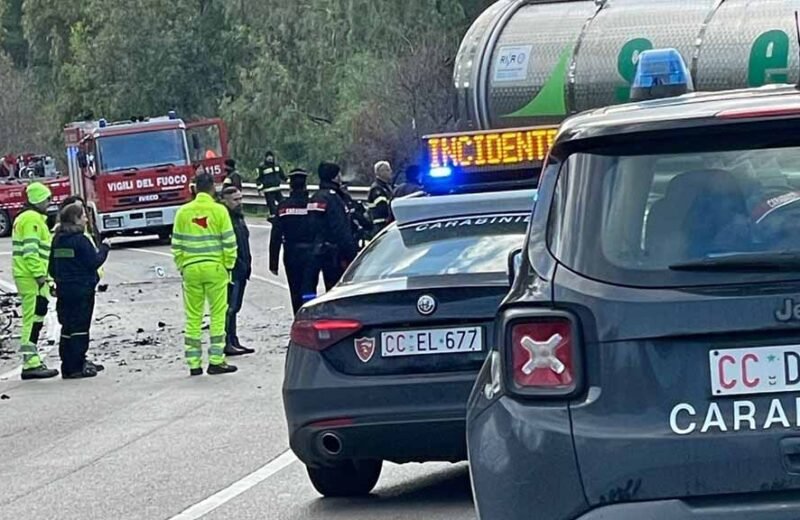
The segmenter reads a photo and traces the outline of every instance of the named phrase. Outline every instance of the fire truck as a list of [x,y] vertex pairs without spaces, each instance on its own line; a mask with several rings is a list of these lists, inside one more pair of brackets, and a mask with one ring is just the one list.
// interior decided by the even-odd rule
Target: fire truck
[[91,212],[96,232],[103,237],[120,236],[157,235],[163,240],[169,239],[176,212],[180,206],[192,198],[189,185],[199,166],[212,175],[219,184],[224,178],[224,163],[228,156],[226,127],[221,119],[208,119],[192,122],[182,121],[173,110],[167,116],[150,118],[140,117],[113,123],[103,119],[97,121],[72,123],[66,126],[64,132],[70,183],[73,193],[84,197]]
[[11,234],[13,221],[25,206],[26,200],[25,190],[29,183],[36,181],[46,184],[51,190],[53,194],[52,206],[47,212],[54,214],[58,204],[70,195],[70,185],[69,178],[56,170],[54,161],[52,157],[41,155],[26,154],[17,161],[11,161],[7,158],[3,158],[5,168],[1,169],[5,176],[0,177],[0,237],[5,237]]

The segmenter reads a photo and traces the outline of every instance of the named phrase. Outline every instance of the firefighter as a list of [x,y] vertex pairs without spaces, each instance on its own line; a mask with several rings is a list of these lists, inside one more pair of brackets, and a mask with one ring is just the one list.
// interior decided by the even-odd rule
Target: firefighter
[[52,378],[59,374],[58,370],[48,368],[39,356],[37,348],[40,333],[47,313],[51,288],[48,278],[48,268],[51,246],[51,236],[47,224],[47,210],[52,196],[49,187],[35,181],[26,188],[27,205],[16,218],[12,232],[12,272],[21,301],[23,318],[20,343],[23,364],[21,376],[23,380]]
[[246,287],[252,273],[252,258],[249,239],[250,235],[242,209],[242,192],[236,186],[229,186],[222,189],[221,199],[223,204],[227,207],[232,223],[236,238],[237,248],[237,256],[235,265],[231,273],[231,282],[228,287],[228,307],[226,323],[226,341],[225,352],[226,356],[236,356],[255,353],[253,349],[242,346],[237,333],[237,318],[242,306]]
[[231,159],[227,159],[225,162],[225,170],[226,176],[223,182],[223,187],[234,186],[240,191],[242,190],[243,181],[241,175],[236,168],[236,164],[235,160]]
[[415,164],[410,164],[405,170],[405,182],[396,187],[392,196],[395,198],[403,197],[411,194],[423,191],[423,188],[420,183],[420,170],[419,166]]
[[373,226],[374,233],[378,233],[391,222],[391,210],[392,188],[391,184],[392,180],[392,169],[388,161],[379,161],[374,166],[375,180],[371,187],[368,195],[367,204]]
[[348,187],[344,182],[341,182],[337,191],[338,194],[345,204],[347,210],[348,218],[351,224],[351,230],[358,249],[360,250],[372,238],[374,230],[374,226],[367,209],[360,201],[355,200],[349,192]]
[[258,192],[264,194],[267,206],[267,220],[272,221],[276,214],[277,206],[282,200],[281,187],[281,183],[288,180],[282,169],[276,162],[272,151],[266,152],[264,162],[260,165],[257,183]]
[[78,202],[73,202],[62,209],[59,216],[59,228],[53,239],[49,268],[50,273],[56,283],[57,315],[62,328],[59,349],[62,377],[68,379],[95,377],[104,367],[87,360],[86,355],[90,341],[89,335],[95,302],[96,289],[100,279],[98,271],[107,259],[110,247],[105,241],[97,249],[87,234],[88,219],[84,206]]
[[272,226],[269,253],[269,268],[273,275],[278,275],[281,245],[284,250],[284,266],[288,280],[293,311],[295,315],[304,303],[303,294],[315,293],[316,287],[313,282],[309,288],[305,287],[306,278],[311,279],[312,258],[317,232],[314,221],[309,215],[309,194],[307,188],[308,171],[296,169],[289,173],[289,179],[291,192],[289,198],[281,202],[277,208],[277,214]]
[[315,291],[319,273],[322,272],[326,290],[330,290],[339,280],[347,267],[355,257],[358,250],[349,219],[346,204],[341,195],[341,170],[337,164],[322,162],[318,169],[320,188],[312,197],[309,209],[317,233],[312,254],[312,264],[309,270],[309,280],[304,283],[308,293],[304,295],[305,302],[316,297]]
[[185,346],[187,362],[192,376],[202,375],[202,341],[201,329],[206,303],[208,303],[211,315],[209,361],[208,373],[213,375],[236,372],[237,368],[226,363],[224,350],[225,344],[225,324],[228,304],[227,300],[230,272],[235,266],[237,255],[236,236],[227,209],[215,201],[215,185],[213,175],[204,172],[195,178],[197,195],[194,200],[182,206],[176,214],[172,237],[172,251],[176,265],[183,279],[183,296],[186,321],[185,330]]

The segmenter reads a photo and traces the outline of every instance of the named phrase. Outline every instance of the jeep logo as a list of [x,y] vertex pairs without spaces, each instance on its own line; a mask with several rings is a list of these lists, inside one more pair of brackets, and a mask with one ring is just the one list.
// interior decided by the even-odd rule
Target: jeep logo
[[800,304],[796,304],[793,299],[785,299],[782,306],[775,312],[775,317],[777,321],[784,323],[794,321],[800,321]]

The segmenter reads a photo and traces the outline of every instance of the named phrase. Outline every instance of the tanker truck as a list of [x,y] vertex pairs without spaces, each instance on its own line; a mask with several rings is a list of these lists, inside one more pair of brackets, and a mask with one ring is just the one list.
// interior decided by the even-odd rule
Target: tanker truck
[[681,53],[690,70],[696,91],[713,91],[762,86],[775,83],[798,83],[800,64],[794,12],[800,9],[800,0],[498,0],[476,20],[464,38],[455,62],[454,81],[458,92],[460,130],[480,130],[557,125],[570,115],[590,109],[628,102],[640,52],[655,48],[675,48]]

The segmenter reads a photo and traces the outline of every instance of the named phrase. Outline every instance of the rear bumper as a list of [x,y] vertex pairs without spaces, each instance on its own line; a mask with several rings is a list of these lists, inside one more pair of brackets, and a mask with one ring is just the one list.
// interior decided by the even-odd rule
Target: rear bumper
[[[145,208],[114,212],[102,213],[97,216],[97,221],[99,232],[106,234],[123,234],[125,233],[172,226],[175,220],[175,216],[180,206],[167,206],[163,207]],[[118,221],[119,225],[115,225]]]
[[[291,448],[306,465],[327,466],[344,459],[378,459],[396,462],[457,461],[466,460],[465,422],[467,398],[474,383],[475,373],[438,374],[434,375],[357,377],[343,375],[333,370],[319,353],[289,346],[283,394]],[[339,440],[342,450],[337,454],[325,449],[321,439],[327,434],[334,434]]]

